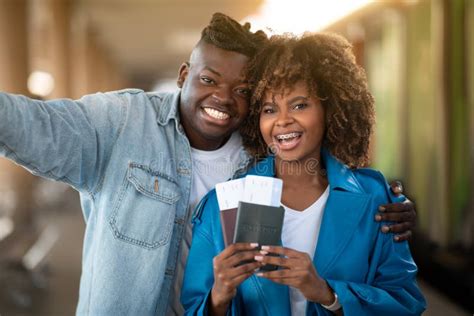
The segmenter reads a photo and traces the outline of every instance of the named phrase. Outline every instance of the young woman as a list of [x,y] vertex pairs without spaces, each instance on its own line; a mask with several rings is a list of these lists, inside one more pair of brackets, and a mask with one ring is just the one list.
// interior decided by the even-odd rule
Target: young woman
[[[361,168],[368,164],[368,147],[374,121],[373,99],[368,90],[364,72],[356,63],[349,43],[339,36],[327,34],[307,34],[300,38],[288,36],[275,36],[250,65],[250,77],[256,79],[250,115],[242,130],[246,149],[255,156],[257,164],[247,173],[281,178],[284,182],[282,203],[286,209],[282,235],[282,246],[272,246],[252,244],[233,244],[224,249],[216,194],[212,190],[202,201],[195,215],[193,240],[188,260],[182,292],[182,302],[188,314],[235,315],[328,315],[332,313],[348,315],[419,315],[425,309],[425,301],[415,281],[417,269],[406,242],[395,243],[391,237],[380,232],[380,224],[373,221],[378,205],[390,202],[392,197],[383,177],[378,171]],[[280,269],[270,272],[255,272],[258,268],[266,264],[278,265]],[[255,261],[242,265],[238,263],[250,259]],[[280,254],[280,257],[266,256],[270,253]]]

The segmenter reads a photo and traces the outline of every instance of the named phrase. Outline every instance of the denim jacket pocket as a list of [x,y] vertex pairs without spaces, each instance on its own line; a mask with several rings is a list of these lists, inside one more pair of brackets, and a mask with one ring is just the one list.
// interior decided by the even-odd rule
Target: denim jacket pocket
[[131,162],[128,166],[126,176],[122,185],[110,219],[110,223],[115,237],[129,243],[137,245],[149,249],[154,249],[166,244],[169,242],[173,226],[174,218],[176,210],[176,204],[180,197],[180,191],[179,187],[174,179],[166,174],[156,170],[152,170],[149,166]]

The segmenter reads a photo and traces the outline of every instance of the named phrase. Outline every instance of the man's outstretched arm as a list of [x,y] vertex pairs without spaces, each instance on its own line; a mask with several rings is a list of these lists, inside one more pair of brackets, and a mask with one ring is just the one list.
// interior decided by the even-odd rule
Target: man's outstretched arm
[[[402,202],[387,204],[379,206],[379,213],[375,216],[375,220],[381,222],[393,222],[391,223],[384,223],[381,228],[382,233],[393,233],[395,241],[399,242],[407,240],[412,236],[412,230],[415,226],[416,222],[416,212],[414,203],[407,198]],[[393,181],[390,185],[391,190],[395,196],[399,197],[403,194],[403,187],[400,181]]]
[[35,174],[48,178],[65,182],[80,190],[92,191],[96,185],[105,167],[104,163],[111,150],[113,141],[116,136],[118,128],[113,127],[119,124],[122,106],[117,97],[105,94],[99,94],[88,96],[76,101],[66,99],[46,101],[33,100],[24,96],[0,93],[0,155],[12,160],[28,169]]

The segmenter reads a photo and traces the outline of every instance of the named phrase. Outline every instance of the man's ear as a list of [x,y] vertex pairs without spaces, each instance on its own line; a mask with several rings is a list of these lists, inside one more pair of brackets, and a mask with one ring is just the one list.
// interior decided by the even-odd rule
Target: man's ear
[[189,68],[190,66],[189,62],[185,62],[180,66],[178,75],[177,84],[179,88],[182,88],[183,84],[187,77],[189,72]]

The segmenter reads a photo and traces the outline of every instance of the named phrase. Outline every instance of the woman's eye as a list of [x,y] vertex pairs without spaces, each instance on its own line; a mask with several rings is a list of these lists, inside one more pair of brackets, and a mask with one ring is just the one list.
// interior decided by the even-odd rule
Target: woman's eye
[[264,108],[262,111],[262,113],[266,114],[270,114],[274,113],[274,110],[271,108]]
[[299,103],[301,104],[296,104],[294,107],[295,110],[299,110],[303,109],[307,107],[307,104],[305,103]]

